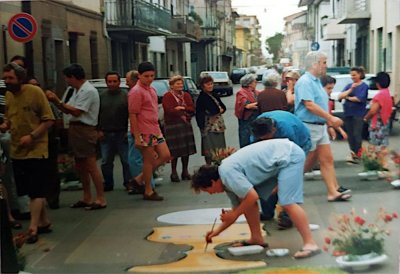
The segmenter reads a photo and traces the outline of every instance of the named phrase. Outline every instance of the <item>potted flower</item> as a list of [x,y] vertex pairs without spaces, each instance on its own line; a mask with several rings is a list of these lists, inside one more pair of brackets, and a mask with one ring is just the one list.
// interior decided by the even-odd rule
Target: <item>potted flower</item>
[[218,165],[219,166],[221,164],[222,160],[233,154],[235,151],[236,153],[236,149],[232,147],[227,147],[225,148],[218,148],[212,151],[211,154],[211,161],[214,165]]
[[391,160],[392,160],[394,164],[394,168],[393,173],[392,173],[395,180],[393,180],[393,178],[389,178],[393,181],[391,181],[391,185],[396,188],[400,188],[400,153],[396,151],[391,151]]
[[367,212],[364,210],[364,216],[357,214],[353,208],[350,214],[343,214],[335,216],[335,222],[328,227],[328,234],[325,238],[325,244],[322,248],[326,251],[331,250],[333,256],[338,256],[337,261],[340,265],[345,266],[360,265],[364,263],[367,265],[371,264],[371,260],[374,259],[374,262],[380,262],[386,260],[387,256],[384,253],[384,241],[386,236],[390,235],[390,231],[388,230],[387,226],[393,219],[398,218],[398,214],[385,212],[381,207],[378,212],[374,222],[368,223],[366,218]]
[[368,145],[367,147],[363,147],[358,151],[358,156],[361,160],[363,167],[363,172],[357,174],[362,178],[365,179],[377,179],[380,177],[382,178],[386,176],[385,172],[386,170],[386,159],[389,152],[385,149],[380,149],[373,145]]

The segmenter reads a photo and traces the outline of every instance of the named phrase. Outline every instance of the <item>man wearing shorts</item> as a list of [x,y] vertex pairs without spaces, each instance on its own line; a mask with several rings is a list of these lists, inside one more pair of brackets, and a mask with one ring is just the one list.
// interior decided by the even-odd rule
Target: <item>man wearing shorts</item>
[[[84,208],[87,210],[96,210],[106,208],[107,204],[104,194],[103,179],[102,175],[96,161],[97,128],[100,103],[98,91],[85,78],[85,73],[83,67],[78,64],[71,64],[63,70],[64,77],[68,85],[75,89],[67,104],[62,102],[55,93],[49,91],[45,92],[49,100],[53,102],[63,112],[70,115],[68,135],[69,144],[75,157],[76,165],[83,188],[83,198],[75,203],[70,205],[71,208]],[[90,185],[90,181],[93,181],[97,194],[96,199],[92,200]]]
[[306,160],[305,167],[305,171],[310,170],[317,158],[320,163],[321,173],[327,188],[327,200],[331,202],[336,201],[348,201],[351,197],[350,190],[343,187],[339,187],[336,176],[333,157],[330,145],[330,138],[327,130],[327,126],[338,128],[343,124],[342,120],[330,114],[328,110],[328,96],[321,84],[319,77],[326,75],[327,61],[327,57],[325,53],[318,51],[312,51],[307,54],[305,58],[305,64],[307,71],[297,82],[295,86],[295,114],[309,129],[311,136],[312,146]]
[[5,66],[3,70],[3,76],[7,88],[5,120],[0,126],[1,132],[10,129],[11,135],[10,157],[11,157],[18,196],[28,195],[30,199],[31,218],[26,242],[31,244],[38,241],[38,234],[42,232],[51,232],[50,228],[51,224],[48,218],[45,196],[48,187],[50,183],[46,174],[50,167],[48,159],[48,128],[52,126],[54,122],[54,117],[49,104],[42,90],[38,87],[29,84],[25,84],[26,78],[26,71],[21,67],[13,62]]
[[137,83],[131,90],[128,95],[129,115],[131,131],[135,141],[135,146],[140,150],[143,157],[143,172],[131,180],[135,188],[139,188],[144,182],[145,190],[143,196],[144,200],[157,201],[163,200],[163,197],[159,195],[154,190],[151,183],[153,173],[155,169],[169,160],[171,156],[167,145],[159,127],[158,118],[158,99],[156,91],[151,85],[155,76],[155,69],[153,64],[149,62],[142,62],[138,67],[139,79]]
[[294,143],[286,139],[271,139],[249,145],[239,150],[222,161],[221,166],[204,165],[193,175],[192,188],[197,192],[204,191],[210,194],[226,192],[232,203],[232,210],[223,210],[220,216],[222,223],[215,230],[207,232],[206,241],[210,242],[212,238],[218,235],[234,223],[239,216],[244,214],[250,229],[251,235],[250,239],[242,243],[242,245],[252,244],[256,245],[267,246],[262,236],[260,225],[260,215],[257,201],[262,197],[267,198],[273,189],[278,185],[278,192],[279,202],[288,214],[297,228],[303,240],[303,247],[293,255],[298,259],[312,256],[320,252],[320,251],[311,234],[307,215],[299,204],[303,204],[303,172],[305,156],[304,151]]

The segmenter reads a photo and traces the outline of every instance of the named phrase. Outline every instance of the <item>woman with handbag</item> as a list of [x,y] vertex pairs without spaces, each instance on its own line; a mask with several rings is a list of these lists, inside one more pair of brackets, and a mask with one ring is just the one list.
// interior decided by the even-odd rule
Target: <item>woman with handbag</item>
[[251,129],[250,125],[252,121],[256,119],[259,114],[257,104],[257,97],[258,93],[256,90],[257,80],[256,75],[252,74],[247,74],[240,79],[240,83],[242,88],[236,93],[235,110],[235,115],[238,119],[239,125],[239,142],[240,148],[244,147],[250,143]]
[[219,148],[224,148],[226,147],[224,131],[225,133],[225,123],[222,115],[226,110],[226,106],[222,102],[220,98],[213,95],[214,82],[212,77],[207,75],[201,78],[200,83],[200,88],[202,89],[196,103],[196,120],[202,136],[202,154],[205,158],[206,164],[211,164],[213,150],[214,151]]
[[182,167],[181,180],[190,180],[191,178],[188,169],[189,156],[196,153],[196,149],[191,119],[195,111],[193,102],[189,93],[183,91],[184,81],[182,76],[178,75],[170,78],[169,82],[171,90],[163,96],[162,103],[164,111],[165,137],[172,157],[171,164],[171,174],[170,178],[172,182],[179,182],[180,180],[177,171],[177,161],[180,156],[182,163]]

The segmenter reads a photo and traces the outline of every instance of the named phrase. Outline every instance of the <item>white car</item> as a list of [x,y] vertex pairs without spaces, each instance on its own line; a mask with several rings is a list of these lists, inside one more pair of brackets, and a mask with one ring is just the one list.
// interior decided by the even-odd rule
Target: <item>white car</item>
[[[344,117],[343,110],[343,106],[344,100],[341,101],[343,102],[339,102],[338,97],[341,92],[342,92],[346,85],[353,83],[350,74],[340,74],[336,75],[332,75],[332,77],[336,79],[336,83],[332,92],[329,98],[335,102],[334,107],[332,111],[332,114],[338,117],[342,118]],[[375,74],[366,74],[364,79],[363,80],[364,82],[368,84],[369,88],[368,93],[368,101],[370,101],[379,91],[376,86],[374,82],[371,78],[375,76]]]
[[[331,114],[340,118],[344,117],[343,107],[344,99],[340,103],[338,99],[338,95],[342,92],[346,85],[353,82],[351,78],[350,74],[340,74],[336,75],[332,75],[336,80],[336,84],[330,96],[330,100],[334,100],[334,107]],[[377,76],[374,74],[366,74],[363,81],[368,84],[369,88],[368,93],[368,99],[367,110],[369,107],[369,103],[372,99],[379,91],[372,77]],[[393,125],[393,122],[396,118],[396,114],[397,108],[393,105],[393,111],[390,120],[389,128],[391,129]]]
[[200,73],[200,78],[204,77],[204,76],[208,75],[212,77],[214,81],[214,88],[213,93],[219,95],[217,96],[221,96],[224,94],[228,96],[232,95],[233,93],[233,88],[232,81],[231,81],[227,72],[217,71],[204,71]]

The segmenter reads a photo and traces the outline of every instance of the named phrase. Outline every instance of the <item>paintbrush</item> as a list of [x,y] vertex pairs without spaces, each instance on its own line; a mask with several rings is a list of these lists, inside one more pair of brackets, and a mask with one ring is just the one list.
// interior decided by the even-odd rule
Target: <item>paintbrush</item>
[[[215,226],[217,219],[217,217],[216,217],[212,226],[211,231],[212,233]],[[205,246],[204,253],[206,253],[209,242],[210,241],[207,241]]]

